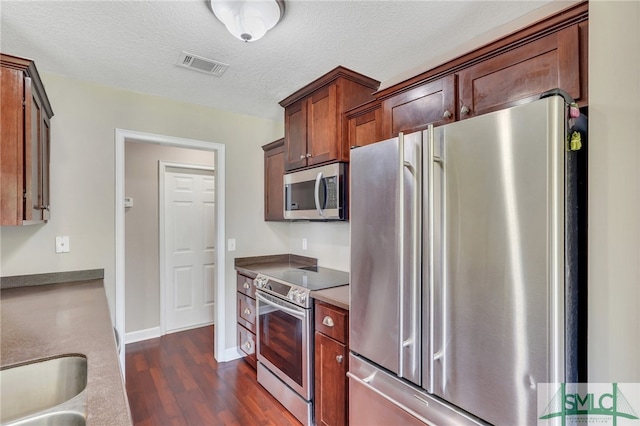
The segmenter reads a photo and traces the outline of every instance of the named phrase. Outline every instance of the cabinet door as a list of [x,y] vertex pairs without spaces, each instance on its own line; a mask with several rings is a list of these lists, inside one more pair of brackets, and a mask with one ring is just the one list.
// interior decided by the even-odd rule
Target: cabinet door
[[285,166],[287,171],[307,166],[307,114],[306,101],[302,100],[293,104],[285,109]]
[[24,116],[22,104],[24,93],[24,79],[22,71],[2,67],[0,86],[2,112],[0,116],[1,129],[0,152],[0,168],[2,179],[0,187],[0,225],[21,225],[23,218],[23,158]]
[[358,116],[349,118],[348,129],[349,129],[348,138],[350,148],[363,146],[383,140],[382,133],[382,111],[381,107]]
[[50,217],[50,187],[49,183],[50,169],[50,124],[44,113],[41,128],[42,132],[41,139],[42,140],[41,147],[41,152],[42,152],[40,168],[41,168],[41,193],[40,195],[43,207],[42,214],[42,218],[44,221],[48,221]]
[[309,155],[307,165],[314,165],[337,159],[339,147],[341,143],[338,136],[337,85],[333,84],[315,92],[307,101],[308,109],[308,143],[307,150]]
[[32,87],[30,78],[25,78],[25,91],[28,99],[30,99],[30,104],[27,108],[27,124],[26,126],[27,132],[25,152],[25,183],[26,193],[24,209],[24,219],[27,221],[39,221],[43,220],[43,160],[43,117],[42,105],[40,99]]
[[341,344],[321,333],[315,332],[315,416],[317,425],[347,425],[347,413],[348,401],[347,382],[348,356],[346,345]]
[[410,133],[426,129],[429,124],[439,125],[455,121],[456,95],[456,75],[450,75],[398,94],[383,101],[383,138],[385,139],[397,136],[399,132]]
[[458,110],[462,119],[505,108],[536,99],[540,93],[557,88],[563,89],[576,100],[580,98],[580,54],[579,29],[577,24],[479,63],[459,72],[459,101]]
[[264,165],[265,169],[264,176],[265,181],[264,194],[265,199],[264,206],[265,210],[264,221],[284,221],[284,215],[283,177],[285,171],[284,152],[284,147],[281,143],[280,145],[270,149],[265,149],[265,161]]

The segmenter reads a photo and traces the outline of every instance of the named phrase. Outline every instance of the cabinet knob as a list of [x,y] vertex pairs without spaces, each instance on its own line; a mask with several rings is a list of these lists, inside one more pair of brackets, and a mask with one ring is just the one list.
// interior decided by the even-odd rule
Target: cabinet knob
[[443,118],[446,119],[448,119],[452,117],[452,113],[448,110],[445,110],[444,115],[443,113]]
[[250,288],[250,284],[247,282],[246,281],[243,285],[243,286],[245,289],[249,289]]
[[246,315],[250,315],[251,314],[251,310],[249,308],[245,308],[244,312]]
[[244,345],[244,346],[247,350],[251,350],[252,347],[251,342],[247,341]]
[[322,322],[322,324],[329,327],[333,327],[334,326],[334,322],[331,317],[327,316],[325,316]]
[[462,106],[460,111],[461,115],[468,115],[470,111],[470,110],[467,106],[463,105]]
[[343,359],[343,355],[338,355],[336,356],[336,360],[338,363],[342,363]]
[[309,153],[307,153],[306,156],[307,158],[311,158],[313,156]]
[[300,157],[301,160],[306,158],[307,157],[303,154],[301,154]]

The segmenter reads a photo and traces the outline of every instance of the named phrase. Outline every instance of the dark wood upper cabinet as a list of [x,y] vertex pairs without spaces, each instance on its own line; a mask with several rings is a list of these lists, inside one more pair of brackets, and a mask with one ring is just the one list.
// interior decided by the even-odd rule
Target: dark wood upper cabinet
[[26,225],[46,222],[49,218],[49,204],[50,120],[53,114],[49,101],[33,61],[8,55],[1,54],[1,75],[0,90],[2,110],[0,139],[1,143],[0,154],[0,171],[2,178],[0,193],[0,225]]
[[[569,93],[581,107],[588,105],[588,2],[582,2],[551,16],[397,84],[380,90],[375,94],[376,102],[382,102],[382,133],[379,140],[395,137],[400,132],[408,133],[423,130],[429,124],[440,125],[494,111],[537,99],[540,94],[549,90],[559,88]],[[351,128],[357,131],[362,122],[351,123]],[[346,112],[352,121],[356,110]]]
[[410,133],[426,129],[429,124],[438,125],[456,121],[456,75],[450,75],[399,93],[383,101],[383,138],[389,138],[397,136],[399,132]]
[[349,161],[348,123],[344,117],[344,112],[373,98],[372,94],[379,87],[379,82],[343,67],[338,67],[331,71],[280,102],[285,109],[285,130],[284,153],[285,170],[288,171],[336,161]]
[[350,148],[364,146],[379,141],[383,139],[382,126],[382,106],[380,101],[375,100],[369,102],[349,111],[346,115],[348,123],[348,140]]
[[284,139],[280,139],[262,147],[264,151],[264,221],[284,221],[283,178],[284,172]]
[[580,73],[580,41],[578,25],[573,25],[467,68],[459,72],[459,118],[464,119],[505,108],[524,102],[537,99],[540,93],[557,88],[563,89],[576,100],[581,100]]

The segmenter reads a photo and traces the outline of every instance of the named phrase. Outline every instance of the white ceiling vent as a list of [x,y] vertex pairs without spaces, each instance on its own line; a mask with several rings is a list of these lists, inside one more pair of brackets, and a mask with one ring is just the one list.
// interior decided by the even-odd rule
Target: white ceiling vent
[[196,55],[184,52],[181,52],[176,65],[197,71],[213,75],[219,77],[226,71],[229,66],[228,64],[223,63]]

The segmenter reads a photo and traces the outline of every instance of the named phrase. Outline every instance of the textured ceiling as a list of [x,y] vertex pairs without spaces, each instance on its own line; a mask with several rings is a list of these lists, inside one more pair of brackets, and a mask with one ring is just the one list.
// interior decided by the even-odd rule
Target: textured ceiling
[[[543,6],[550,1],[335,1],[287,0],[285,16],[281,22],[263,38],[253,43],[244,43],[232,37],[213,15],[204,1],[11,1],[1,0],[0,5],[0,48],[2,52],[34,59],[40,72],[57,74],[101,84],[270,119],[282,120],[283,111],[278,102],[336,66],[341,65],[384,82],[443,55],[489,31]],[[181,50],[231,65],[222,77],[216,77],[175,66]]]

